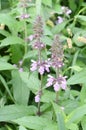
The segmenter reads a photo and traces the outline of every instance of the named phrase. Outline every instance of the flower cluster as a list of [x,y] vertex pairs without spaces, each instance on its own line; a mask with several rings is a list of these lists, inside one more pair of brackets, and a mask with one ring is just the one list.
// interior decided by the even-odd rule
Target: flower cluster
[[[69,16],[72,12],[68,7],[64,6],[62,6],[61,10],[62,8],[62,12],[61,16],[59,16],[57,17],[56,24],[60,24],[60,23],[64,22],[65,18],[68,18]],[[64,17],[65,16],[67,17]]]
[[62,10],[64,14],[68,15],[72,13],[72,12],[68,7],[62,6]]
[[37,61],[31,60],[32,64],[31,65],[31,69],[29,70],[33,71],[38,70],[38,73],[39,71],[40,75],[43,75],[45,71],[50,72],[49,68],[50,66],[49,60],[47,61],[48,60],[44,61],[39,62],[41,61]]
[[36,20],[35,20],[33,29],[34,31],[34,35],[35,41],[33,47],[35,49],[42,50],[45,46],[43,42],[42,43],[41,39],[43,36],[43,24],[41,16],[37,16]]
[[55,68],[60,68],[64,65],[63,62],[63,49],[61,43],[59,39],[59,37],[57,34],[54,39],[54,41],[51,48],[51,51],[52,55],[51,53],[52,66]]
[[46,86],[48,87],[53,85],[55,91],[59,91],[61,89],[65,90],[66,88],[66,77],[64,77],[60,75],[59,74],[58,78],[54,78],[53,76],[49,75],[48,76],[47,82]]

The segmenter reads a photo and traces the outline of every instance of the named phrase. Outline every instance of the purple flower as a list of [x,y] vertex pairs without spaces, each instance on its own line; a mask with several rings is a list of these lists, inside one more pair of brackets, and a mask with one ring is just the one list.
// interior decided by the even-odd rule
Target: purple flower
[[21,59],[19,62],[20,67],[23,63],[23,61]]
[[19,68],[19,72],[23,72],[23,68]]
[[52,58],[52,66],[55,68],[61,68],[64,64],[62,61],[62,60],[56,58]]
[[63,22],[63,18],[60,16],[58,16],[57,24],[58,23],[59,24]]
[[31,41],[32,41],[34,37],[34,35],[31,35],[27,38]]
[[14,64],[12,65],[16,68],[18,68],[16,64]]
[[33,60],[30,61],[32,62],[30,70],[33,71],[35,71],[37,68],[37,62]]
[[35,102],[38,102],[36,103],[40,102],[40,95],[39,94],[35,96]]
[[68,15],[72,13],[72,12],[69,8],[66,13]]
[[37,41],[36,41],[33,46],[33,48],[41,50],[42,49],[45,47],[44,43]]
[[60,90],[60,86],[57,81],[53,86],[55,91],[59,91]]
[[46,86],[48,87],[53,85],[54,77],[50,75],[48,75],[49,79],[48,77]]
[[26,19],[30,17],[30,15],[28,14],[22,14],[20,17],[20,19]]
[[72,12],[68,7],[62,6],[62,10],[64,14],[68,15],[72,13]]
[[38,72],[42,75],[43,75],[45,70],[44,66],[40,66],[38,70]]
[[49,72],[49,69],[50,65],[48,61],[40,61],[42,62],[38,61],[31,60],[32,62],[30,70],[33,71],[38,70],[38,72],[42,75],[43,75],[45,71]]
[[65,90],[66,88],[66,77],[62,77],[61,75],[57,78],[52,77],[54,76],[48,75],[49,79],[48,77],[46,86],[48,87],[53,85],[55,91],[59,91],[61,89]]

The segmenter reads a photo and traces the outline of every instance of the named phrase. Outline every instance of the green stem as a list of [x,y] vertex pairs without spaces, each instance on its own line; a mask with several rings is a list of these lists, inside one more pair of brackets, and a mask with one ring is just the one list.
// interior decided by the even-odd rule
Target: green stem
[[79,11],[77,15],[78,15],[85,10],[86,10],[86,7],[83,8]]
[[[40,91],[41,95],[40,93],[40,98],[41,100],[42,90],[42,81],[43,77],[44,76],[40,75],[41,76],[41,80]],[[38,110],[37,114],[40,116],[41,115],[40,104],[40,100],[38,103]]]
[[[56,68],[56,78],[58,78],[59,74],[59,68]],[[56,104],[58,101],[58,90],[56,93]]]
[[27,28],[26,21],[24,21],[24,33],[25,37],[24,35],[25,41],[25,55],[27,53],[27,49],[28,45],[27,44],[27,39],[26,41],[27,37]]

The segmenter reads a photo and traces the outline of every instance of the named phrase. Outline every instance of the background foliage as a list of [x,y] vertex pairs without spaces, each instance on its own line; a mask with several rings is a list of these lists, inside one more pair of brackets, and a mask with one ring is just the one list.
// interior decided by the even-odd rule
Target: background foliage
[[[21,6],[21,0],[0,0],[0,130],[86,130],[86,101],[85,97],[86,91],[86,2],[83,0],[35,0],[29,1],[31,0],[25,0],[28,6],[24,11]],[[58,103],[55,103],[55,93],[52,88],[46,89],[46,81],[47,77],[46,73],[44,74],[43,85],[44,89],[43,90],[43,95],[41,99],[41,114],[39,117],[37,114],[37,103],[35,103],[34,98],[35,95],[39,89],[40,83],[40,79],[37,72],[30,72],[31,59],[37,59],[37,51],[32,49],[31,46],[33,44],[33,40],[30,40],[30,38],[33,34],[33,26],[35,19],[37,15],[41,15],[43,20],[44,26],[44,36],[42,40],[46,45],[46,50],[42,52],[43,57],[46,59],[50,54],[49,50],[52,44],[54,35],[59,34],[61,41],[63,45],[64,53],[64,66],[62,71],[63,75],[67,75],[67,87],[66,91],[60,91],[58,98],[59,99]],[[66,6],[72,10],[72,13],[67,17],[66,13],[62,14],[62,6]],[[20,19],[20,17],[23,13],[27,13],[30,17],[26,19]],[[58,24],[58,16],[64,17],[64,22]],[[51,73],[56,74],[52,68]],[[23,72],[18,71],[23,67]],[[19,64],[22,59],[22,65]],[[14,66],[17,65],[17,68]]]

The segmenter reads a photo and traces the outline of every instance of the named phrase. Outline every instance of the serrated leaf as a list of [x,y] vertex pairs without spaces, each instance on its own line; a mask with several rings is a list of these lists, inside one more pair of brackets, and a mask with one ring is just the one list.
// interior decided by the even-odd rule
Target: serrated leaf
[[27,130],[25,127],[21,126],[19,126],[19,130]]
[[68,22],[63,22],[59,24],[58,24],[52,28],[52,33],[55,34],[56,34],[62,31],[65,27],[67,23]]
[[59,130],[66,130],[65,125],[64,119],[62,114],[60,113],[62,112],[58,112],[57,115],[58,126]]
[[0,122],[5,121],[11,121],[15,119],[23,117],[28,115],[32,115],[36,112],[36,108],[33,106],[31,106],[27,107],[29,106],[15,105],[7,105],[9,106],[5,106],[1,108],[0,109]]
[[79,130],[78,125],[74,123],[70,123],[72,124],[65,126],[69,129],[67,130]]
[[42,3],[47,6],[52,7],[52,0],[42,0]]
[[40,80],[38,78],[38,73],[34,72],[28,77],[21,75],[22,80],[26,83],[26,85],[31,91],[36,92],[39,90],[40,86]]
[[13,89],[13,93],[16,103],[23,105],[27,105],[29,98],[30,91],[28,87],[25,86],[27,85],[24,81],[23,79],[22,81],[21,74],[22,76],[23,77],[27,77],[28,79],[28,73],[27,72],[23,72],[19,73],[19,71],[15,70],[17,71],[12,71],[12,81]]
[[81,122],[82,128],[84,130],[86,130],[86,116],[84,116]]
[[80,121],[83,116],[86,115],[86,104],[77,108],[73,111],[67,116],[66,121],[67,124],[72,123],[73,123],[79,120]]
[[21,23],[14,19],[13,17],[6,13],[7,14],[3,13],[5,14],[0,14],[0,23],[3,24],[7,25],[10,30],[14,35],[18,33],[19,29],[20,29]]
[[0,71],[7,70],[11,70],[15,69],[15,67],[9,63],[8,63],[4,61],[0,60]]
[[76,17],[79,23],[80,21],[81,24],[86,26],[86,16],[84,15],[80,15],[76,16]]
[[[55,94],[56,93],[51,91],[45,90],[44,89],[43,94],[41,100],[43,102],[49,102],[54,101],[56,96]],[[47,100],[46,101],[46,99],[47,99]]]
[[4,30],[0,30],[0,34],[1,34],[7,37],[10,36],[10,33]]
[[24,45],[24,41],[20,38],[16,36],[10,36],[8,37],[3,40],[2,41],[0,45],[0,47],[4,47],[10,45],[19,44]]
[[82,87],[80,94],[80,99],[82,104],[86,103],[86,97],[85,99],[86,95],[86,85],[85,83]]
[[67,80],[67,84],[70,85],[84,83],[82,84],[86,83],[86,69],[81,70],[80,72],[78,72]]
[[40,15],[41,7],[41,0],[36,0],[36,7],[37,15]]
[[26,117],[20,118],[16,120],[13,120],[13,122],[14,122],[25,127],[35,130],[41,130],[47,126],[49,126],[49,125],[54,123],[50,120],[46,120],[48,119],[46,118],[35,116],[28,116]]
[[13,97],[7,84],[4,78],[0,75],[0,79],[6,90],[12,100],[14,101]]

